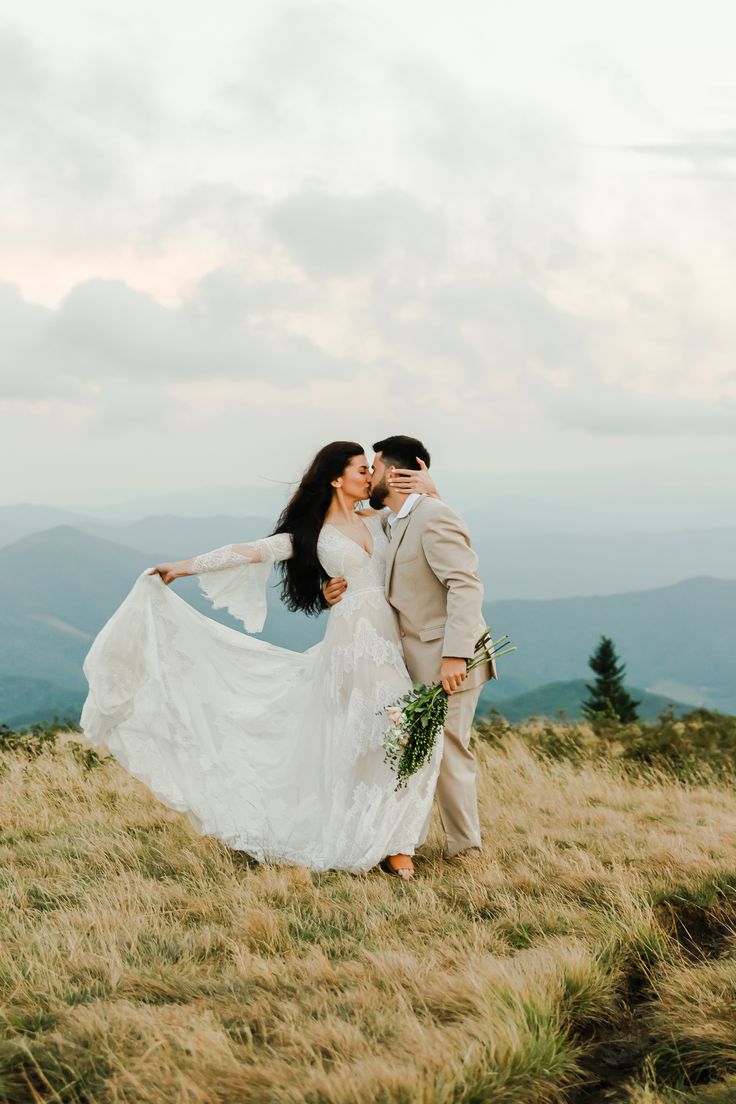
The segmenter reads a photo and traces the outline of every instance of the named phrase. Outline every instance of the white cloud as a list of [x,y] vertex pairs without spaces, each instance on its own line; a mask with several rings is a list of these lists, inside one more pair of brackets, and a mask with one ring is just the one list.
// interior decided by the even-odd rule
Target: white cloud
[[262,0],[243,6],[216,0],[204,12],[132,0],[124,15],[108,0],[92,7],[72,1],[18,7],[0,35],[0,198],[0,325],[0,448],[22,417],[41,427],[49,400],[75,443],[83,473],[111,442],[144,442],[147,463],[185,448],[195,426],[203,459],[190,475],[210,484],[243,425],[251,460],[281,436],[295,464],[320,435],[372,434],[371,403],[396,426],[410,409],[421,435],[447,434],[445,460],[466,468],[491,439],[524,452],[524,463],[577,462],[582,448],[615,465],[620,436],[644,458],[669,438],[693,450],[707,433],[732,434],[736,334],[730,292],[736,273],[736,206],[728,184],[733,165],[734,99],[730,89],[729,10],[719,6],[718,35],[686,0],[668,15],[669,39],[663,42],[658,17],[625,0],[609,22],[580,0],[507,6],[470,1],[462,21],[444,5]]
[[26,239],[42,234],[56,248],[81,247],[93,236],[98,247],[112,244],[130,231],[141,202],[138,168],[155,147],[156,134],[164,124],[144,58],[95,51],[83,58],[77,68],[70,58],[35,44],[29,33],[8,26],[0,30],[0,155],[3,167],[0,190],[5,209],[13,212],[6,229],[16,226]]
[[72,397],[91,408],[115,408],[115,424],[123,424],[127,410],[139,418],[140,401],[124,399],[126,385],[137,394],[147,392],[148,420],[165,404],[154,396],[155,389],[186,380],[265,380],[284,388],[304,379],[332,378],[341,372],[341,364],[305,337],[268,325],[269,307],[275,302],[293,303],[296,299],[289,285],[251,288],[230,274],[215,272],[193,288],[190,296],[177,308],[165,307],[150,296],[121,282],[93,279],[74,287],[55,310],[25,302],[15,287],[0,284],[0,322],[4,335],[4,350],[0,368],[0,399]]
[[695,400],[667,394],[655,395],[602,386],[594,388],[550,391],[548,398],[550,408],[563,426],[613,438],[653,437],[669,437],[680,441],[684,438],[723,435],[736,438],[736,399],[726,399],[716,403],[701,399]]
[[370,274],[374,277],[387,265],[395,265],[408,256],[414,264],[432,268],[444,260],[447,229],[444,214],[440,211],[430,211],[413,195],[387,191],[357,196],[333,194],[311,189],[288,197],[273,206],[268,217],[269,226],[295,259],[306,271],[317,275]]

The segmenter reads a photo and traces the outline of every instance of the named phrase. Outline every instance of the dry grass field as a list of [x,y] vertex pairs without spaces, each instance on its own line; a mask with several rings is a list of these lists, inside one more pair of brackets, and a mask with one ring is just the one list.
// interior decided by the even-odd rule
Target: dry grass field
[[[686,781],[651,765],[625,765],[616,754],[582,755],[576,734],[573,755],[552,756],[521,731],[488,731],[477,741],[486,852],[461,866],[443,861],[436,825],[409,885],[376,872],[363,876],[256,865],[195,832],[184,817],[162,808],[112,760],[99,760],[68,733],[31,755],[21,746],[0,753],[1,797],[0,1102],[218,1104],[222,1102],[459,1104],[627,1101],[631,1104],[724,1104],[736,1101],[736,794],[726,778]],[[565,729],[547,730],[547,741],[566,743]]]

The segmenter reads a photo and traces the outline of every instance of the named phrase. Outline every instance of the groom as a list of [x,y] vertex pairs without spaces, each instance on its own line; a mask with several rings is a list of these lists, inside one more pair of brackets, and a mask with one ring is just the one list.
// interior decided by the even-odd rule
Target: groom
[[[386,597],[397,613],[406,664],[413,682],[429,684],[441,681],[449,697],[444,733],[444,748],[436,794],[450,858],[482,846],[476,792],[476,760],[469,748],[471,726],[483,682],[496,677],[495,666],[489,663],[466,675],[466,667],[485,628],[482,607],[484,588],[478,576],[478,559],[472,548],[468,529],[460,517],[442,501],[422,494],[403,494],[390,483],[392,469],[420,469],[419,459],[429,468],[430,456],[421,441],[407,436],[394,436],[375,443],[370,505],[376,509],[389,507],[386,529],[389,543],[386,573]],[[346,586],[335,579],[324,589],[328,603],[338,602]]]

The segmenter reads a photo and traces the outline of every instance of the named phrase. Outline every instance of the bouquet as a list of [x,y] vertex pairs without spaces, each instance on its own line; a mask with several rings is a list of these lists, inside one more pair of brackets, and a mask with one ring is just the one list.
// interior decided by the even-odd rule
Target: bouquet
[[[441,684],[416,686],[386,711],[392,721],[392,727],[385,733],[383,743],[386,761],[395,771],[397,776],[396,791],[406,785],[409,779],[429,760],[439,734],[443,730],[448,708],[448,696]],[[476,644],[473,657],[468,661],[467,674],[493,660],[516,650],[515,646],[510,645],[507,634],[494,642],[491,637],[491,630],[487,628]]]

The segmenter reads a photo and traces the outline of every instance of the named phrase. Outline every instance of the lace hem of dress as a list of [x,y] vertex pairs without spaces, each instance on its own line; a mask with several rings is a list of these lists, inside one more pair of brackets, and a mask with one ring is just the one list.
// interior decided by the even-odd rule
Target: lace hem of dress
[[[334,788],[333,799],[343,813],[330,838],[307,845],[290,846],[279,827],[279,815],[285,812],[275,802],[261,812],[259,830],[245,831],[227,811],[231,808],[242,808],[245,801],[241,787],[236,794],[220,770],[207,756],[195,755],[189,761],[199,769],[201,802],[196,812],[176,784],[163,754],[157,754],[159,744],[125,725],[121,718],[106,718],[106,725],[89,702],[85,719],[85,728],[96,729],[94,742],[104,741],[109,751],[163,803],[185,814],[199,833],[219,839],[233,849],[244,851],[257,860],[306,866],[316,871],[338,868],[357,873],[369,870],[387,855],[401,853],[413,855],[421,834],[442,751],[442,740],[438,741],[430,761],[414,779],[413,790],[397,794],[397,828],[390,838],[385,837],[371,849],[366,849],[366,841],[380,836],[378,826],[382,823],[386,800],[386,782],[363,782],[350,786],[342,778]],[[150,716],[152,726],[161,713],[157,711]],[[261,808],[256,794],[253,808]],[[233,787],[243,784],[234,778]]]

